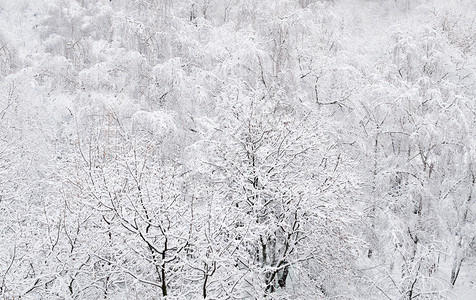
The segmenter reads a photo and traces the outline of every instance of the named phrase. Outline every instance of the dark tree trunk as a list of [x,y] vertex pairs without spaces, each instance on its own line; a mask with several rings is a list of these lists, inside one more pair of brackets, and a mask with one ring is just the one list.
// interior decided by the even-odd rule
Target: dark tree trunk
[[281,288],[285,288],[286,286],[286,282],[289,271],[289,266],[286,266],[283,271],[283,272],[280,277],[278,281],[279,287]]

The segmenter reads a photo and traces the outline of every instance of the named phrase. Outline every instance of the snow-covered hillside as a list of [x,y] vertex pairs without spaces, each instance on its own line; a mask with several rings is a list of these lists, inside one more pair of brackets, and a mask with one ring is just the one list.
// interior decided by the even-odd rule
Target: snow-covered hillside
[[83,0],[0,0],[0,291],[2,299],[459,299],[476,299],[476,3],[471,0]]

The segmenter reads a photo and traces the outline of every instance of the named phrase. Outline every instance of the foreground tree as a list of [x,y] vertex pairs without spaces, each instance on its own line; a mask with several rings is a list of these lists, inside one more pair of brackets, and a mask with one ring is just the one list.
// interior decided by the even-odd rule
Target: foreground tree
[[[350,162],[342,148],[327,129],[329,125],[316,121],[317,115],[311,111],[299,112],[278,92],[262,93],[242,87],[235,96],[222,102],[220,108],[228,112],[218,119],[209,140],[199,141],[200,147],[208,146],[202,162],[209,167],[204,171],[212,174],[209,179],[218,192],[221,202],[218,207],[226,217],[221,242],[225,246],[226,256],[234,263],[224,267],[232,274],[236,274],[235,281],[228,293],[235,296],[264,297],[278,291],[285,294],[291,290],[295,292],[305,285],[310,284],[324,295],[332,294],[333,285],[337,284],[339,276],[345,277],[351,273],[351,263],[355,258],[357,245],[349,227],[356,216],[351,213],[350,207],[357,196],[354,179],[348,169]],[[235,104],[231,105],[231,98]]]

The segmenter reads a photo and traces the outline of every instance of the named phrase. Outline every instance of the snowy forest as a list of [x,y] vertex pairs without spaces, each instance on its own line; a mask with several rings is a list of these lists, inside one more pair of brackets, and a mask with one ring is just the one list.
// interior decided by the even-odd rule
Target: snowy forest
[[476,299],[476,1],[467,0],[0,0],[0,299],[9,299],[352,299],[373,300]]

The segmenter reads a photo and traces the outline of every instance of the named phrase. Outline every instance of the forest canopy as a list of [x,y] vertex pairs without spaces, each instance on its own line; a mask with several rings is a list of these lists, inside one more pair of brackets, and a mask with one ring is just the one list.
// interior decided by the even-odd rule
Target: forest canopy
[[10,299],[476,299],[476,274],[476,2],[469,0],[163,0],[1,0],[0,5],[0,298]]

